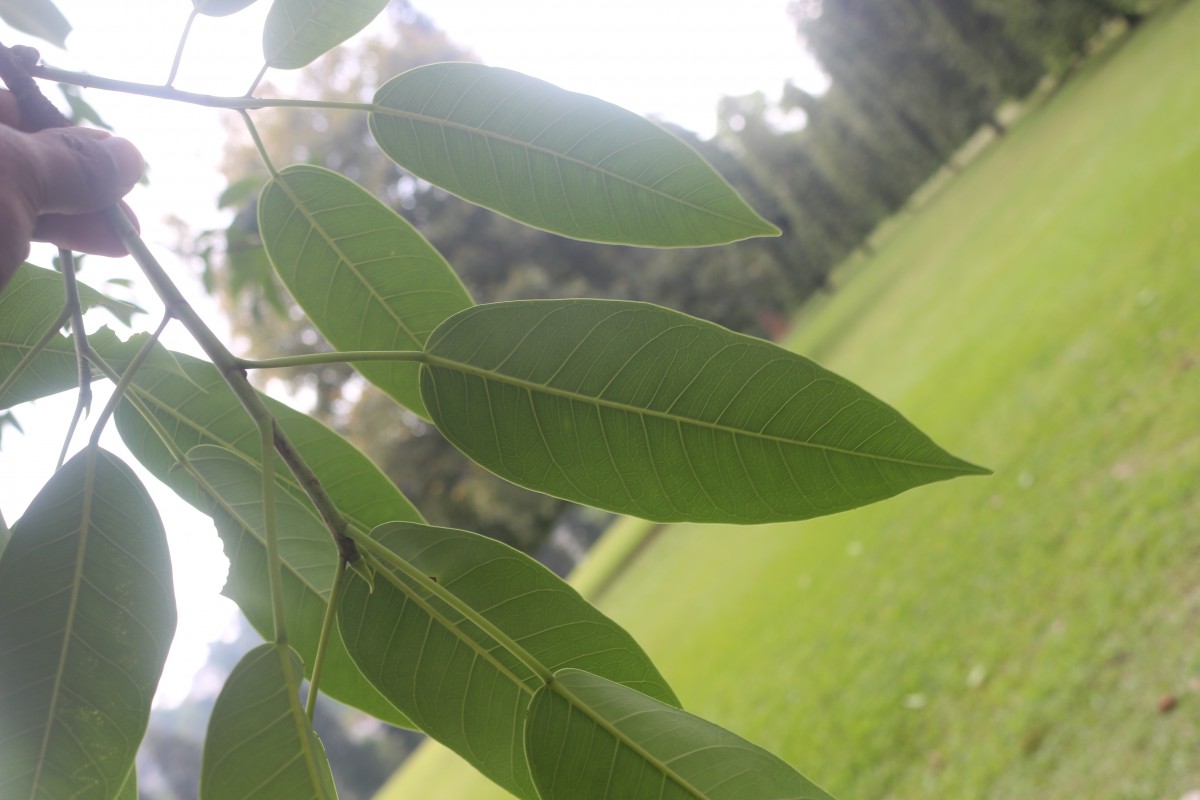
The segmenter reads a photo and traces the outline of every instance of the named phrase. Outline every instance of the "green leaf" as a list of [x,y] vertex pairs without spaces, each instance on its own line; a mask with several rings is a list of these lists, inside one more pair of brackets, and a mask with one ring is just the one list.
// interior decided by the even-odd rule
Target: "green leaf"
[[[238,455],[213,445],[199,445],[188,452],[188,460],[203,475],[206,490],[214,499],[204,511],[212,516],[230,561],[230,571],[223,592],[237,603],[253,626],[265,637],[274,634],[265,541],[265,527],[261,499],[261,470]],[[311,673],[339,557],[327,529],[314,511],[284,491],[276,493],[276,514],[283,582],[284,608],[290,645],[296,649]],[[352,661],[336,629],[327,648],[320,689],[330,696],[398,726],[414,728],[413,722],[403,715],[364,678]]]
[[65,39],[72,29],[71,25],[58,8],[49,0],[0,0],[0,19],[15,29],[45,40],[61,48],[65,48]]
[[324,750],[299,702],[300,685],[304,672],[299,656],[286,645],[266,643],[248,652],[232,671],[214,705],[205,741],[200,782],[200,800],[333,800],[337,797]]
[[253,4],[257,0],[192,0],[195,11],[202,15],[216,17],[231,15]]
[[[77,125],[83,122],[89,122],[99,128],[109,131],[114,130],[84,98],[79,87],[70,84],[58,83],[58,87],[69,107],[69,116],[73,124]],[[107,283],[113,283],[117,279],[110,279]]]
[[986,472],[946,453],[893,409],[851,383],[782,348],[673,311],[646,304],[619,301],[561,300],[513,302],[474,307],[449,319],[430,336],[422,378],[422,395],[438,429],[459,449],[499,476],[537,491],[650,520],[755,523],[802,519],[854,508],[929,482]]
[[[0,385],[6,381],[23,358],[41,338],[62,312],[65,300],[62,275],[54,271],[24,264],[19,268],[0,297]],[[77,371],[73,342],[69,337],[58,335],[0,398],[0,407],[7,407],[69,389],[77,386]],[[78,284],[80,300],[85,310],[100,307],[125,320],[138,309],[130,304],[115,300],[84,284]],[[96,342],[104,342],[113,347],[119,346],[115,335],[106,328],[88,337]]]
[[16,525],[0,563],[0,771],[0,798],[109,798],[117,794],[129,776],[175,628],[176,617],[170,562],[163,527],[148,493],[126,465],[104,450],[84,449],[52,476]]
[[386,6],[389,0],[275,0],[266,19],[263,38],[263,52],[267,66],[280,69],[296,69],[304,66],[366,27]]
[[[214,445],[236,453],[252,466],[255,476],[262,463],[257,429],[213,365],[182,354],[175,354],[187,376],[186,380],[168,371],[148,369],[138,374],[131,389],[168,433],[177,449],[185,454],[198,445]],[[349,523],[366,532],[390,519],[422,520],[420,514],[370,460],[353,445],[317,421],[278,402],[264,397],[271,412]],[[116,425],[131,453],[154,475],[203,513],[211,512],[211,496],[180,469],[152,428],[127,401],[116,412]],[[348,674],[346,689],[338,678],[321,686],[331,696],[399,726],[410,723],[372,689]],[[258,600],[251,604],[245,592],[234,596],[258,630],[266,635],[271,631],[266,582],[256,587]],[[317,517],[302,488],[276,458],[276,479],[286,495],[277,499],[281,506],[289,499]],[[230,561],[252,557],[249,550],[224,541]],[[335,553],[330,545],[323,568],[332,576]],[[305,601],[305,615],[317,614],[312,599]],[[312,665],[313,650],[301,650],[306,663]],[[256,476],[250,490],[257,497],[259,480]],[[238,539],[244,546],[252,537]],[[242,567],[232,567],[237,575]]]
[[119,792],[116,796],[116,800],[138,800],[137,777],[136,768],[131,768],[124,784]]
[[576,238],[598,241],[665,247],[711,245],[780,232],[753,212],[728,184],[693,149],[649,121],[605,101],[564,90],[543,81],[508,70],[467,63],[441,63],[417,68],[391,79],[377,91],[370,119],[371,132],[387,156],[410,172],[461,197],[535,227]]
[[452,607],[442,595],[450,594],[475,611],[550,670],[569,665],[595,671],[670,703],[678,702],[660,674],[631,637],[540,564],[502,543],[468,532],[404,523],[390,523],[374,530],[371,536],[432,581],[424,585],[391,566],[376,575],[373,593],[361,580],[348,582],[337,614],[347,649],[365,675],[427,734],[458,752],[491,779],[519,797],[536,798],[524,761],[521,728],[527,704],[542,681],[493,637]]
[[713,724],[593,674],[573,669],[556,672],[554,682],[540,689],[532,701],[525,730],[526,751],[535,783],[542,800],[601,800],[608,798],[635,800],[833,800],[827,794],[774,755]]
[[[471,298],[449,265],[416,229],[358,185],[340,175],[318,167],[296,166],[283,170],[263,191],[258,204],[259,227],[266,251],[284,284],[328,341],[338,350],[421,350],[431,331],[450,315],[472,305]],[[356,365],[362,374],[404,406],[427,418],[420,396],[418,363],[363,362]]]

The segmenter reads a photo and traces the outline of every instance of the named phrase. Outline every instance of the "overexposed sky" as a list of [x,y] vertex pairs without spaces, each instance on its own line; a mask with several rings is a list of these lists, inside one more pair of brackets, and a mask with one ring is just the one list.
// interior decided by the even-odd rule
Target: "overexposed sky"
[[[797,43],[786,13],[786,0],[744,0],[736,4],[711,0],[612,0],[590,4],[545,0],[414,0],[414,5],[460,44],[475,51],[485,63],[514,69],[711,136],[715,128],[715,108],[720,97],[762,91],[776,97],[787,78],[816,89],[822,80]],[[150,187],[137,187],[128,199],[141,220],[144,237],[186,292],[203,302],[193,266],[170,254],[178,234],[163,221],[173,214],[198,230],[228,223],[214,203],[224,184],[218,170],[225,134],[220,111],[97,91],[85,95],[119,134],[137,143],[150,166]],[[52,65],[145,84],[165,81],[178,38],[192,6],[188,0],[54,0],[74,26],[65,52],[0,25],[0,42],[36,45]],[[158,485],[149,486],[169,530],[181,622],[157,701],[173,705],[185,695],[211,641],[225,629],[235,608],[218,594],[226,568],[212,523]],[[200,18],[194,26],[175,87],[208,94],[241,95],[262,66],[261,29],[270,2],[261,0],[244,11],[227,18]],[[74,402],[73,394],[64,394],[16,409],[26,435],[5,428],[0,456],[0,508],[11,525],[42,485],[50,477]],[[108,278],[140,278],[133,261],[88,258],[81,278],[100,289]],[[162,309],[144,282],[130,291],[112,289],[151,311],[140,323],[153,328]],[[165,341],[174,348],[194,353],[198,351],[174,322]],[[125,452],[114,431],[108,431],[103,444],[120,455]],[[98,412],[107,396],[107,386],[100,384],[92,407]],[[76,448],[87,439],[91,426],[85,422],[75,439]],[[40,248],[31,260],[49,266],[49,252]],[[58,103],[57,93],[47,86],[47,95]]]

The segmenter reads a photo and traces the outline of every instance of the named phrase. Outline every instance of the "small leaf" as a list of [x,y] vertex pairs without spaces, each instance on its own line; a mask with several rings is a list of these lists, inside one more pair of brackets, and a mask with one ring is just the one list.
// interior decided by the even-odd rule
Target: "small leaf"
[[[296,166],[283,170],[264,190],[258,203],[259,227],[266,251],[286,287],[329,342],[339,350],[421,350],[431,331],[450,315],[472,305],[471,298],[449,265],[416,229],[358,185],[336,173],[318,167]],[[355,365],[364,376],[404,406],[427,418],[419,390],[419,365],[414,362],[362,362]]]
[[406,170],[461,197],[535,227],[576,238],[605,242],[664,247],[712,245],[780,232],[753,212],[728,184],[693,149],[649,121],[612,104],[508,70],[467,63],[442,63],[417,68],[391,79],[377,91],[370,119],[371,133],[387,155]]
[[0,18],[13,28],[45,40],[61,48],[65,48],[65,39],[72,29],[71,25],[58,8],[49,0],[0,0]]
[[531,703],[525,730],[526,749],[533,778],[542,800],[745,800],[833,800],[830,796],[777,757],[718,726],[598,676],[574,669],[556,671],[554,682],[539,689]]
[[[62,275],[54,271],[23,263],[0,296],[0,384],[8,379],[23,358],[58,318],[64,306],[65,298]],[[76,387],[78,378],[73,341],[68,336],[55,337],[0,399],[0,409]],[[85,310],[98,307],[104,307],[119,318],[126,319],[137,310],[135,306],[117,301],[82,283],[78,285],[80,300]],[[114,333],[104,328],[88,338],[109,347],[121,346]]]
[[48,482],[13,529],[12,538],[0,561],[0,764],[0,798],[113,797],[126,782],[147,723],[151,703],[175,629],[176,615],[169,557],[163,527],[148,493],[126,465],[102,449],[85,449],[69,461]]
[[[256,630],[267,637],[273,634],[273,620],[266,553],[265,523],[262,511],[260,470],[240,456],[220,447],[201,445],[190,449],[187,460],[203,475],[206,490],[214,499],[204,510],[212,516],[230,562],[230,571],[223,592],[236,602]],[[315,512],[284,491],[276,492],[276,513],[286,621],[290,645],[295,648],[308,666],[314,663],[338,558],[330,533]],[[416,726],[380,695],[356,668],[336,630],[328,645],[320,689],[328,695],[402,728]]]
[[366,27],[386,6],[389,0],[275,0],[266,19],[263,38],[263,52],[267,66],[280,69],[296,69],[304,66]]
[[199,800],[334,800],[336,795],[325,751],[300,705],[299,692],[304,670],[298,655],[286,645],[265,643],[248,652],[232,671],[214,705],[205,742],[200,781]]
[[[113,129],[83,97],[80,88],[69,84],[59,83],[58,87],[68,104],[70,112],[70,118],[73,124],[78,124],[82,122],[89,122],[104,130],[112,131]],[[117,279],[109,279],[109,284]]]
[[802,519],[854,508],[929,482],[987,472],[946,453],[894,410],[852,383],[785,349],[658,306],[620,301],[562,300],[513,302],[474,307],[447,320],[428,338],[421,393],[437,427],[458,449],[503,478],[544,493],[651,520],[754,523]]
[[195,11],[202,15],[216,17],[231,15],[253,4],[257,0],[192,0]]
[[406,523],[389,523],[374,530],[371,536],[431,580],[432,588],[385,565],[376,577],[374,593],[361,581],[348,582],[338,612],[339,626],[349,652],[368,679],[427,734],[458,752],[492,780],[521,798],[536,798],[524,762],[521,728],[526,706],[541,681],[505,647],[447,603],[443,596],[449,594],[473,609],[550,670],[569,665],[595,671],[668,702],[678,703],[668,685],[632,637],[580,597],[576,591],[529,557],[492,539],[467,532]]

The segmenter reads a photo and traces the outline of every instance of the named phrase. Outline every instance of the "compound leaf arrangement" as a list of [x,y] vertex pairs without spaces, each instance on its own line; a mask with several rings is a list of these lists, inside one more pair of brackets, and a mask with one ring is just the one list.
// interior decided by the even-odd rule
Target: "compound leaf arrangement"
[[[259,200],[259,228],[272,267],[335,352],[252,362],[232,355],[187,302],[118,209],[106,215],[167,309],[193,336],[208,360],[167,351],[150,332],[122,339],[107,328],[86,336],[76,321],[94,307],[127,319],[135,311],[58,272],[24,264],[0,299],[0,408],[77,388],[83,409],[94,377],[116,384],[87,445],[60,467],[12,530],[0,525],[0,796],[17,800],[136,797],[134,760],[174,629],[175,610],[163,524],[148,494],[128,466],[96,444],[109,419],[144,468],[214,520],[232,567],[225,591],[267,641],[239,662],[215,704],[202,757],[201,798],[335,798],[336,788],[312,719],[318,692],[439,740],[519,799],[560,800],[695,798],[709,800],[819,800],[830,796],[769,752],[683,710],[666,680],[631,636],[543,566],[503,544],[471,532],[433,527],[359,450],[319,422],[260,394],[247,382],[247,370],[347,361],[401,405],[432,422],[463,453],[506,480],[565,499],[652,520],[751,524],[803,519],[855,508],[927,483],[985,471],[945,452],[883,401],[797,354],[668,309],[642,303],[580,299],[475,304],[452,268],[411,224],[345,176],[307,164],[277,168],[258,143],[270,179]],[[425,181],[523,223],[572,238],[650,247],[695,247],[776,234],[694,150],[656,125],[619,107],[507,70],[452,62],[421,67],[387,80],[369,103],[210,97],[58,70],[11,57],[30,77],[236,109],[257,142],[250,112],[297,104],[365,112],[374,141],[396,163]],[[264,70],[302,67],[362,29],[385,7],[385,0],[274,0],[263,33]],[[59,42],[66,29],[52,3],[0,3],[0,16],[33,34]],[[254,0],[192,0],[191,17],[234,15]]]

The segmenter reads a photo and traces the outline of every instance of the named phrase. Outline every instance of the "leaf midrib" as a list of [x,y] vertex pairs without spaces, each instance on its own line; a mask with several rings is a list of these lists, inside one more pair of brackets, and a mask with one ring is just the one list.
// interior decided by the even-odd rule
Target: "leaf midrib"
[[546,687],[559,695],[573,708],[582,713],[616,740],[619,744],[628,748],[670,780],[699,800],[708,800],[709,796],[696,787],[657,756],[643,748],[640,744],[629,737],[621,729],[592,709],[591,705],[587,703],[562,683],[560,679],[556,679]]
[[48,710],[45,729],[38,753],[34,776],[31,786],[31,799],[37,795],[42,770],[46,762],[46,755],[53,728],[67,663],[67,654],[71,650],[80,588],[82,584],[84,560],[86,556],[91,513],[91,500],[93,496],[97,454],[93,447],[88,452],[83,494],[83,504],[80,514],[79,543],[76,549],[76,562],[71,587],[71,592],[58,662],[53,679],[50,706]]
[[303,167],[299,167],[287,173],[282,173],[272,180],[272,184],[278,185],[296,209],[319,235],[336,255],[340,262],[339,266],[345,266],[367,291],[369,296],[380,306],[415,346],[419,347],[424,343],[396,313],[359,270],[358,266],[328,234],[303,204],[285,180],[286,174],[296,174],[309,173],[323,176],[320,171]]
[[950,472],[971,474],[982,469],[968,464],[939,464],[857,451],[830,445],[792,439],[776,435],[750,431],[682,415],[642,408],[628,403],[622,403],[550,386],[442,357],[426,352],[425,364],[430,367],[440,367],[519,388],[531,393],[537,392],[575,402],[592,405],[625,413],[654,418],[679,425],[684,424],[734,436],[748,437],[779,444],[809,448],[832,454],[861,458],[914,467],[944,470]]

